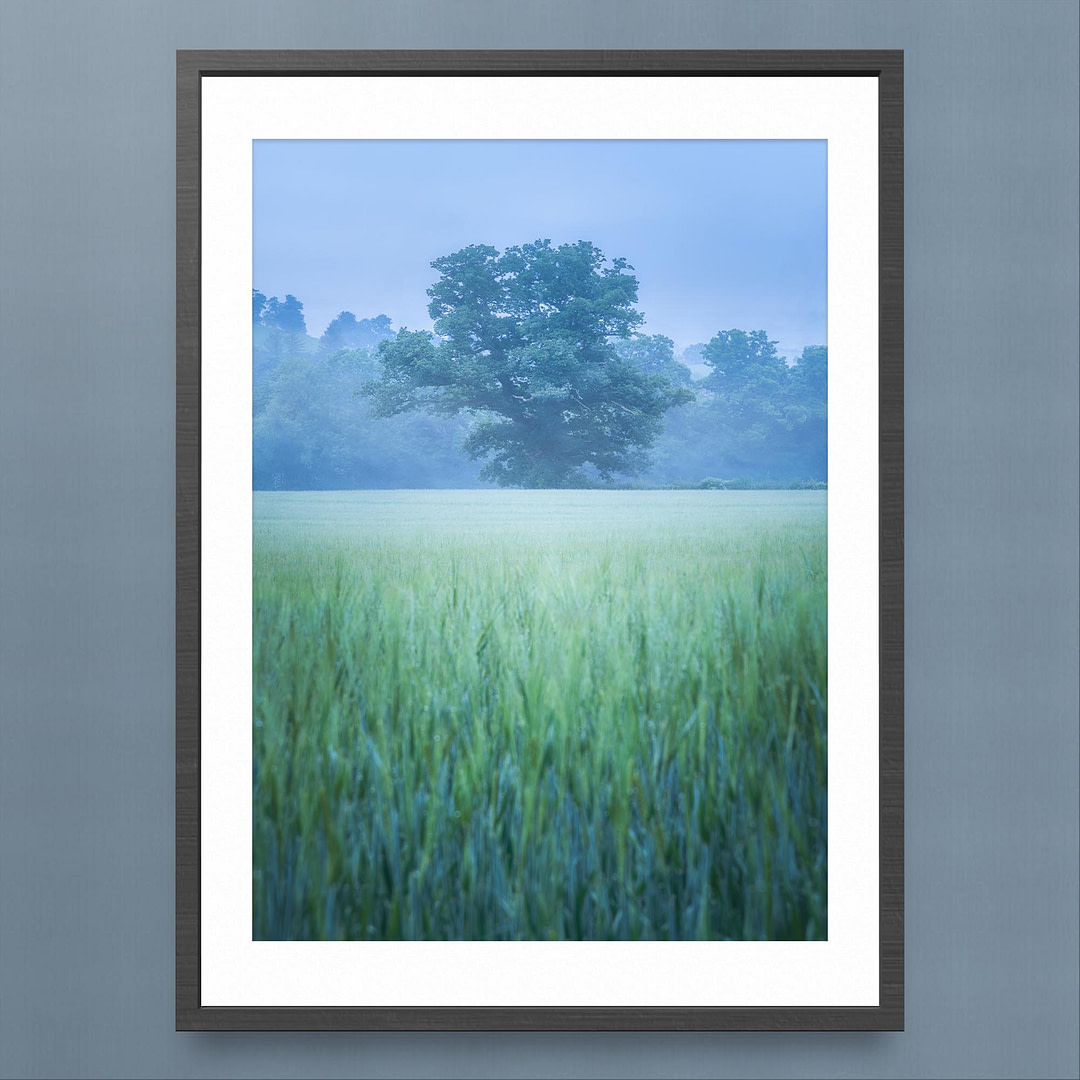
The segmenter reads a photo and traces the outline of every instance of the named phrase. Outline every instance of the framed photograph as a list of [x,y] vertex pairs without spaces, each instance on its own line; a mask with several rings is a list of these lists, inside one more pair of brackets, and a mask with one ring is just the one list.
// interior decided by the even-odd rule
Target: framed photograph
[[903,1029],[903,409],[902,52],[876,52],[240,52],[177,53],[177,827],[176,1000],[178,1029]]

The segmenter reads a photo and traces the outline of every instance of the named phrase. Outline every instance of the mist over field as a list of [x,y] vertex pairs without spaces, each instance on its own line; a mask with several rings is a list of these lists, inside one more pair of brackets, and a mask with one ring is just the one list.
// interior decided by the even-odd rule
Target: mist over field
[[824,143],[492,143],[256,143],[252,317],[253,613],[253,937],[274,940],[819,940],[827,937],[827,351],[825,333],[825,156]]
[[[366,488],[468,488],[488,485],[479,477],[482,465],[461,452],[476,417],[432,415],[426,411],[378,418],[360,389],[380,375],[379,343],[395,338],[392,320],[385,315],[359,319],[344,311],[318,339],[303,332],[301,303],[297,301],[297,318],[291,326],[270,312],[254,325],[253,487],[258,490],[344,490]],[[608,483],[692,486],[713,478],[734,486],[790,485],[822,486],[827,480],[827,351],[824,346],[807,346],[792,365],[779,356],[765,333],[743,334],[739,329],[677,351],[666,335],[639,335],[616,343],[617,352],[645,371],[658,372],[694,397],[666,411],[658,434],[640,468],[617,475]],[[741,385],[735,385],[730,363],[734,352],[745,368]],[[596,473],[578,478],[578,484],[597,481]],[[712,367],[708,361],[710,344],[716,356]]]
[[[482,355],[492,362],[468,374],[476,386],[525,398],[523,378],[544,367],[554,375],[541,390],[554,410],[584,415],[603,400],[616,401],[611,421],[640,406],[626,399],[628,376],[611,380],[620,392],[589,404],[571,394],[618,361],[648,377],[662,376],[678,390],[645,426],[633,455],[619,454],[610,469],[583,461],[574,469],[533,476],[523,486],[756,484],[827,482],[826,149],[816,141],[329,142],[317,141],[255,142],[253,324],[253,484],[259,490],[485,486],[499,479],[481,475],[495,453],[470,454],[494,413],[522,427],[526,417],[493,410],[490,394],[414,393],[408,409],[395,411],[363,391],[365,384],[385,380],[385,365],[428,334],[440,345],[443,386]],[[567,370],[565,348],[577,349],[576,370]],[[561,403],[549,400],[560,384],[566,392]]]

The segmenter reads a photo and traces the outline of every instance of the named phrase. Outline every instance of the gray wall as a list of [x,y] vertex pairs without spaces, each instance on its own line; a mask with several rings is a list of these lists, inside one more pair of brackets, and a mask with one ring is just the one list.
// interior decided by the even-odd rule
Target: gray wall
[[[174,0],[6,0],[0,6],[0,615],[0,1068],[6,1076],[361,1076],[1074,1077],[1078,1075],[1077,874],[1077,4],[1070,2],[718,2],[426,0]],[[172,1033],[173,50],[241,47],[905,48],[907,65],[907,1033],[894,1035],[200,1035]]]

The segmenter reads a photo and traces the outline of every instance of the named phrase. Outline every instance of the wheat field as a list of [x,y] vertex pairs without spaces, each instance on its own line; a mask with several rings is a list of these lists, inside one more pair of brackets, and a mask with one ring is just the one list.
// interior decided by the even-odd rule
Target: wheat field
[[467,491],[256,492],[254,496],[253,715],[253,936],[257,939],[597,940],[610,939],[821,939],[827,932],[827,816],[826,493],[811,491]]

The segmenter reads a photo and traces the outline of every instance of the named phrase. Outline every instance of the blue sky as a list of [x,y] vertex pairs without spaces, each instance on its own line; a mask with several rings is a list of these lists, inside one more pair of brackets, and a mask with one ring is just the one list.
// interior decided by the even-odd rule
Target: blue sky
[[796,357],[804,345],[826,344],[826,142],[814,141],[335,141],[257,141],[254,145],[254,286],[268,295],[294,294],[303,302],[309,332],[318,337],[338,311],[349,310],[360,318],[386,313],[397,327],[430,328],[426,291],[436,278],[431,261],[473,243],[504,247],[545,238],[557,243],[591,240],[609,257],[627,257],[639,281],[639,309],[647,316],[643,332],[667,334],[682,348],[725,329],[766,330],[785,355]]

